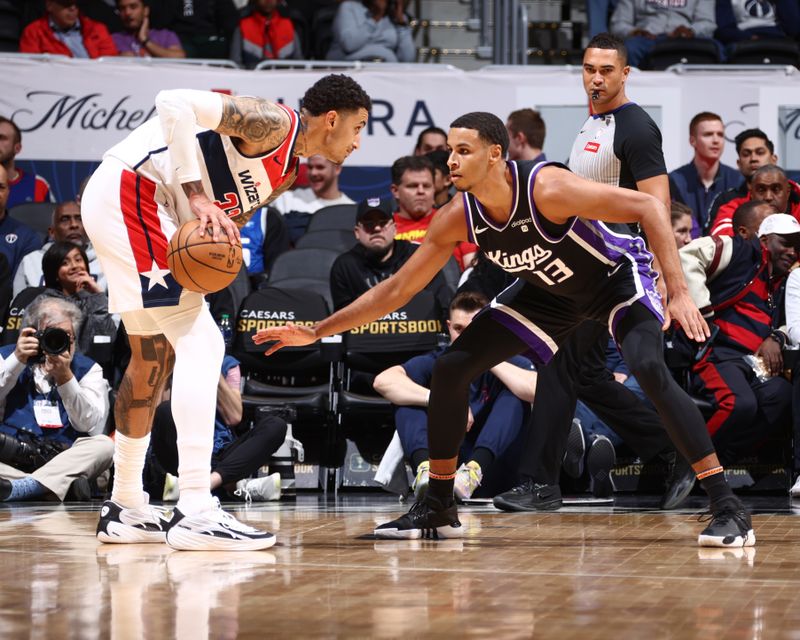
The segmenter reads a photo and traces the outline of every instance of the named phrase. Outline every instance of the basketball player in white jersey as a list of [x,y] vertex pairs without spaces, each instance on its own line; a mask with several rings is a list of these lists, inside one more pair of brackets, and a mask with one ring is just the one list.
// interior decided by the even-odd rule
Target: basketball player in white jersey
[[[131,359],[121,384],[115,406],[116,430],[115,481],[111,499],[103,504],[97,531],[99,541],[120,543],[165,542],[176,549],[250,550],[267,548],[276,542],[273,534],[247,526],[222,511],[210,492],[210,468],[217,382],[224,349],[222,337],[201,294],[181,289],[167,268],[166,251],[170,237],[182,223],[198,217],[204,230],[209,225],[215,241],[223,230],[233,244],[239,240],[239,231],[256,209],[277,197],[295,180],[299,157],[319,154],[339,164],[358,147],[371,105],[370,98],[356,82],[345,75],[328,75],[307,90],[299,113],[282,105],[253,97],[232,97],[212,92],[189,90],[161,91],[156,98],[157,115],[107,152],[83,194],[82,209],[84,225],[108,279],[110,310],[120,313],[130,339]],[[172,408],[178,434],[180,499],[172,514],[148,504],[140,481],[154,412],[173,365]]]

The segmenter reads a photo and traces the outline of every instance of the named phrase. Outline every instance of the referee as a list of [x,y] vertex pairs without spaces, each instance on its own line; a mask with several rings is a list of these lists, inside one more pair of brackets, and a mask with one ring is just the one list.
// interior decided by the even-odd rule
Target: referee
[[[534,511],[561,507],[559,473],[577,400],[581,400],[605,422],[645,461],[660,456],[669,464],[668,488],[662,499],[661,508],[674,508],[688,495],[694,484],[694,473],[686,461],[675,451],[656,412],[629,389],[615,380],[606,367],[606,349],[609,337],[608,327],[595,321],[584,321],[562,345],[552,361],[539,371],[536,394],[526,443],[519,469],[523,482],[511,490],[495,497],[494,505],[506,511]],[[670,208],[669,183],[663,155],[661,132],[645,110],[627,98],[624,88],[630,71],[624,44],[620,39],[603,32],[589,42],[583,57],[583,83],[591,102],[591,114],[581,128],[571,150],[569,166],[574,173],[589,180],[649,193]],[[610,228],[626,234],[639,232],[623,225],[606,224]],[[614,464],[612,448],[608,453],[607,468]]]

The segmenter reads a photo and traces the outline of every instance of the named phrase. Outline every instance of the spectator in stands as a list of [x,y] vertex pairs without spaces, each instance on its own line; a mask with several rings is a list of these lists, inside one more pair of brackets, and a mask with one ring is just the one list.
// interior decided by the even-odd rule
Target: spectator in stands
[[[86,235],[83,226],[78,202],[70,201],[58,204],[54,210],[52,223],[49,229],[49,236],[56,242],[65,241],[73,243],[84,249],[89,259],[89,273],[103,292],[107,291],[107,283],[93,248]],[[48,242],[40,249],[27,254],[22,260],[13,280],[13,295],[15,296],[26,287],[38,287],[44,285],[44,280],[42,268],[42,258],[45,252],[52,246],[52,242]]]
[[680,202],[672,201],[671,206],[671,223],[676,242],[677,248],[680,249],[691,241],[692,217],[692,210],[686,205]]
[[758,237],[758,229],[765,218],[777,212],[774,205],[760,200],[750,200],[741,204],[736,210],[733,215],[732,222],[734,232],[733,236],[740,236],[745,239],[748,240]]
[[754,2],[743,0],[715,0],[717,30],[715,34],[716,39],[727,45],[746,40],[783,40],[789,38],[795,39],[800,33],[800,4],[795,0],[761,0]]
[[434,207],[438,208],[449,202],[453,195],[448,162],[449,152],[445,150],[434,150],[424,155],[432,162],[434,169]]
[[252,68],[264,60],[300,59],[304,56],[291,19],[281,14],[279,10],[279,0],[252,0],[252,13],[241,19],[234,33],[231,46],[231,59],[247,68]]
[[41,238],[34,230],[10,216],[7,209],[7,204],[9,197],[9,184],[7,171],[4,166],[0,163],[0,253],[4,254],[7,259],[13,276],[25,255],[40,248],[43,244]]
[[739,201],[726,208],[727,223],[730,224],[730,217],[738,205],[747,200],[749,193],[749,183],[754,172],[762,166],[769,164],[777,165],[778,157],[774,152],[774,144],[761,129],[749,129],[739,133],[734,140],[737,154],[737,166],[743,178],[737,186],[726,191],[716,197],[712,203],[708,219],[712,220],[711,231],[712,236],[716,234],[717,220],[721,208],[733,200]]
[[357,60],[395,62],[413,62],[416,58],[416,52],[407,18],[405,14],[405,0],[396,0],[392,4],[386,0],[344,0],[339,6],[333,26],[333,41],[327,55],[327,60]]
[[7,259],[4,254],[0,253],[0,319],[6,319],[6,315],[13,297],[11,283],[12,279],[11,274],[11,270]]
[[238,25],[239,13],[232,0],[162,0],[151,5],[151,23],[155,26],[169,29],[177,34],[187,57],[216,59],[229,57],[232,34]]
[[610,30],[613,35],[623,38],[628,52],[628,62],[631,66],[640,67],[658,42],[670,39],[711,39],[716,28],[713,2],[706,0],[684,0],[680,2],[652,2],[648,0],[619,0],[611,18]]
[[[397,239],[409,241],[416,244],[421,243],[436,212],[434,205],[434,166],[428,158],[415,156],[404,156],[394,162],[391,169],[391,192],[397,204],[397,210],[394,215]],[[456,248],[454,255],[461,270],[470,265],[478,246],[467,242],[461,242]]]
[[[462,462],[456,473],[455,494],[460,500],[469,499],[489,474],[504,475],[509,465],[493,464],[500,461],[516,440],[529,413],[536,386],[536,374],[530,361],[519,355],[497,365],[472,382],[469,391],[469,404],[467,420],[467,436],[462,447],[460,458]],[[373,382],[375,390],[396,405],[395,422],[405,455],[416,473],[413,489],[419,501],[427,490],[429,470],[429,458],[427,434],[427,407],[433,368],[437,360],[445,351],[444,347],[436,351],[413,358],[402,365],[393,366],[380,373]],[[455,296],[449,306],[448,332],[451,342],[455,341],[476,314],[488,304],[488,299],[476,293],[460,293]],[[505,481],[510,485],[514,479],[510,478]]]
[[527,108],[513,111],[507,118],[506,127],[509,137],[508,160],[531,160],[538,163],[547,160],[543,150],[546,131],[545,124],[539,112],[533,109]]
[[[285,421],[275,416],[267,415],[256,421],[252,428],[237,436],[235,428],[243,419],[243,405],[240,390],[241,373],[238,360],[227,354],[224,358],[217,389],[217,412],[215,418],[214,439],[211,467],[211,490],[222,499],[230,499],[233,495],[247,501],[262,501],[279,500],[281,493],[280,473],[276,473],[256,479],[249,479],[259,468],[267,464],[271,456],[283,444],[288,426]],[[151,438],[152,453],[164,471],[174,476],[178,473],[177,435],[170,399],[160,404],[155,413]]]
[[[418,247],[407,241],[395,238],[395,222],[392,216],[392,204],[388,199],[370,198],[359,202],[357,210],[354,232],[357,243],[352,249],[340,255],[332,265],[330,276],[330,288],[335,311],[341,309],[380,282],[397,272]],[[443,310],[447,308],[452,293],[440,272],[426,288],[434,294]]]
[[797,248],[800,244],[800,225],[794,217],[784,214],[772,214],[763,219],[758,231],[758,239],[739,236],[718,238],[706,237],[695,240],[679,252],[691,296],[718,333],[700,360],[693,367],[696,392],[706,396],[716,409],[707,421],[707,427],[722,465],[728,465],[743,455],[752,452],[760,443],[789,422],[791,406],[791,385],[782,375],[783,367],[782,350],[788,338],[780,329],[782,304],[775,304],[785,277],[797,257]]
[[108,312],[108,300],[106,295],[89,272],[89,260],[83,248],[73,242],[53,242],[41,259],[45,287],[70,300],[78,306],[82,313],[82,323],[76,336],[77,344],[80,351],[104,365],[108,364],[111,355],[110,351],[116,336],[116,323],[113,316]]
[[435,126],[431,126],[424,129],[418,136],[413,155],[426,155],[433,151],[447,151],[447,133],[442,129]]
[[692,239],[705,234],[709,224],[709,212],[713,199],[723,192],[739,184],[740,176],[738,171],[720,162],[725,143],[724,132],[724,125],[719,115],[709,112],[701,112],[693,117],[689,126],[689,142],[694,150],[694,156],[691,162],[669,173],[670,192],[672,200],[684,203],[692,209],[693,215]]
[[105,25],[80,14],[75,0],[47,0],[45,4],[46,15],[28,25],[23,31],[20,41],[20,53],[46,53],[78,58],[97,58],[103,56],[116,56],[118,51]]
[[53,200],[49,185],[45,179],[33,173],[24,172],[15,165],[15,158],[21,151],[21,132],[16,124],[10,119],[0,116],[0,163],[6,170],[9,182],[10,193],[6,207],[11,208],[19,204],[30,202],[44,202]]
[[732,224],[732,215],[739,205],[751,199],[761,200],[771,203],[778,212],[792,215],[800,221],[800,185],[788,179],[784,171],[776,165],[769,164],[759,167],[751,176],[747,194],[744,198],[733,198],[720,207],[711,230],[711,236],[731,236],[735,233]]
[[179,38],[174,32],[167,29],[154,29],[150,27],[150,11],[149,0],[116,0],[117,11],[124,27],[124,31],[117,32],[112,34],[113,41],[121,56],[130,56],[164,58],[185,58],[186,54],[181,46]]
[[272,205],[260,208],[241,229],[241,238],[244,261],[249,275],[255,277],[268,275],[275,260],[278,256],[291,248],[290,235],[283,217]]
[[[75,349],[82,315],[77,306],[67,300],[41,295],[26,309],[22,330],[16,344],[0,347],[0,416],[0,437],[3,441],[0,469],[0,501],[15,501],[51,497],[89,500],[91,496],[89,482],[111,466],[113,454],[113,442],[103,433],[109,413],[108,385],[98,365]],[[40,353],[40,340],[35,333],[49,330],[47,342],[56,353]]]
[[308,158],[306,164],[309,187],[290,190],[284,193],[270,204],[284,215],[292,243],[296,242],[306,231],[311,217],[315,212],[324,207],[345,204],[354,204],[353,200],[339,189],[339,177],[343,168],[318,154]]

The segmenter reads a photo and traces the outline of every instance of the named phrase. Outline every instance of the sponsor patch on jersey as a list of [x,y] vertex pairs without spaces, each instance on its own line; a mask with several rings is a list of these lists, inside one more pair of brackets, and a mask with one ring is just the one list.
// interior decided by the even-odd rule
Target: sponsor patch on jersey
[[600,143],[594,141],[590,141],[585,144],[584,150],[589,152],[596,153],[599,151],[600,147]]

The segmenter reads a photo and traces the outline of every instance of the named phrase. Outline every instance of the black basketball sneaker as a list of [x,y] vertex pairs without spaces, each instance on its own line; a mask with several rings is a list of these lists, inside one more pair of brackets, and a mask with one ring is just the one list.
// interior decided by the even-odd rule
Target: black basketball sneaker
[[166,531],[169,526],[171,514],[169,510],[147,504],[137,508],[126,508],[108,499],[102,506],[96,532],[96,536],[99,541],[106,543],[162,543],[166,541]]
[[[397,519],[379,526],[374,531],[374,535],[379,538],[394,539],[417,539],[421,538],[434,539],[459,538],[463,536],[463,528],[459,520],[455,503],[445,507],[429,496],[425,500],[415,503],[408,513]],[[438,510],[435,506],[442,507]]]
[[708,525],[700,534],[698,538],[698,545],[705,547],[729,547],[733,548],[754,546],[756,541],[749,513],[742,503],[735,497],[721,501],[716,505],[712,505],[710,511],[710,521]]
[[182,550],[225,551],[251,551],[269,548],[275,544],[276,538],[274,534],[260,530],[240,522],[222,509],[216,497],[212,508],[194,515],[185,515],[175,508],[167,533],[166,541],[172,548]]

